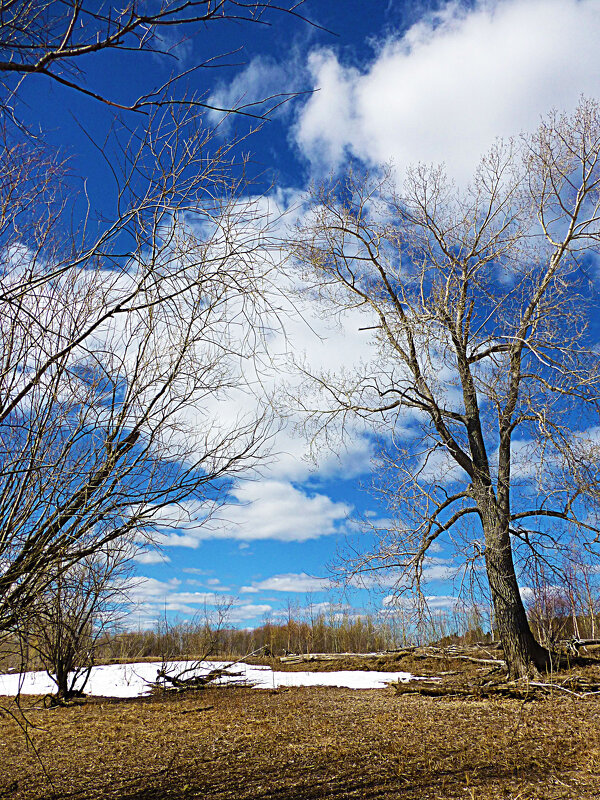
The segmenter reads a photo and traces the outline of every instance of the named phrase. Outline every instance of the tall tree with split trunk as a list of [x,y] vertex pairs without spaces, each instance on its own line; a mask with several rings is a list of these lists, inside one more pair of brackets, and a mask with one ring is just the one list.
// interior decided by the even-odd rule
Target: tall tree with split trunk
[[532,635],[518,585],[530,568],[541,562],[558,581],[569,552],[594,552],[599,540],[597,505],[600,483],[598,425],[600,374],[594,313],[597,309],[597,260],[600,243],[600,105],[588,99],[570,116],[554,113],[544,120],[535,134],[497,144],[481,162],[467,188],[456,187],[440,168],[420,165],[408,170],[402,189],[398,189],[390,170],[386,176],[355,175],[316,190],[293,247],[308,291],[342,317],[352,308],[365,311],[365,335],[373,335],[374,358],[343,375],[307,373],[300,400],[309,428],[327,430],[353,416],[366,418],[380,427],[380,487],[393,514],[394,524],[372,532],[375,543],[347,554],[342,565],[346,577],[389,571],[397,575],[396,592],[413,591],[422,596],[425,578],[448,547],[479,575],[485,574],[497,628],[512,678],[546,669],[551,655]]

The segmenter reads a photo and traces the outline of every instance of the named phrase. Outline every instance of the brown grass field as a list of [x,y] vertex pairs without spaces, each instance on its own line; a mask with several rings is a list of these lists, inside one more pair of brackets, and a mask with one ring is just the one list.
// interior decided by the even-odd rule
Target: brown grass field
[[[36,698],[24,698],[33,746],[27,744],[22,730],[5,710],[0,719],[0,800],[76,799],[185,800],[318,800],[330,798],[385,799],[389,798],[493,800],[543,800],[600,798],[600,695],[579,699],[563,694],[541,700],[436,698],[413,695],[397,696],[392,688],[362,691],[328,688],[296,688],[270,691],[236,687],[218,687],[195,692],[161,695],[126,701],[91,699],[80,705],[47,709]],[[0,705],[10,710],[12,701],[0,698]]]

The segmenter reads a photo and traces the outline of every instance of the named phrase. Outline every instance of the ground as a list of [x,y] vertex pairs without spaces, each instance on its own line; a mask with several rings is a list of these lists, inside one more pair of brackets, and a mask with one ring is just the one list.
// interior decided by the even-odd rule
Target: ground
[[[167,800],[319,800],[327,798],[449,800],[456,797],[471,800],[576,800],[600,797],[600,696],[594,695],[581,699],[559,694],[541,700],[437,698],[395,694],[393,688],[362,691],[326,688],[298,688],[270,691],[225,686],[196,692],[122,701],[91,699],[81,705],[46,710],[39,699],[27,698],[32,746],[27,746],[22,730],[5,711],[0,721],[0,800],[76,799]],[[7,697],[0,704],[11,708]]]

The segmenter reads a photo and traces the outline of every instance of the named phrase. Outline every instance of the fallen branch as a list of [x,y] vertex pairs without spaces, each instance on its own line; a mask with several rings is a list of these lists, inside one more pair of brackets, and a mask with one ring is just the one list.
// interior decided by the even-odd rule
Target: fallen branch
[[191,709],[185,709],[179,712],[181,714],[186,714],[202,712],[214,709],[214,705],[207,705],[209,706],[204,706]]
[[574,638],[560,640],[555,643],[560,646],[564,646],[569,649],[573,649],[578,651],[580,647],[596,646],[600,644],[600,639],[593,639],[595,638],[585,639],[580,638],[572,637]]
[[236,660],[228,663],[221,667],[217,667],[203,674],[197,674],[202,668],[203,658],[193,663],[188,667],[176,673],[168,672],[167,663],[163,661],[162,667],[157,672],[156,680],[148,684],[151,691],[174,691],[199,690],[223,678],[227,678],[229,684],[233,683],[237,686],[252,687],[254,684],[246,679],[243,672],[232,672],[231,669],[248,658],[262,651],[262,647]]
[[600,684],[590,682],[580,678],[571,676],[561,681],[559,680],[549,683],[524,679],[509,682],[503,681],[449,683],[438,682],[434,685],[429,681],[416,679],[406,683],[400,682],[391,684],[397,695],[410,694],[419,694],[424,696],[472,698],[477,699],[496,697],[503,697],[529,700],[546,698],[556,693],[564,693],[579,699],[600,693]]
[[[239,684],[250,686],[250,682],[246,681],[242,672],[231,672],[229,666],[221,668],[216,668],[211,670],[207,673],[199,675],[192,675],[186,678],[181,676],[193,670],[189,668],[178,674],[170,674],[164,669],[158,670],[156,680],[150,687],[154,689],[183,691],[204,689],[207,685],[226,677],[229,681],[233,680],[238,686]],[[242,677],[241,681],[235,680]],[[165,684],[171,684],[167,687]]]
[[508,684],[483,686],[479,685],[442,685],[421,684],[418,680],[405,683],[392,684],[397,695],[408,694],[419,694],[424,696],[469,698],[478,699],[498,696],[521,699],[533,699],[532,691],[526,686],[521,687]]
[[295,654],[289,654],[279,657],[280,663],[287,663],[291,664],[298,663],[318,661],[328,661],[345,660],[354,658],[367,659],[383,658],[393,656],[397,658],[406,655],[413,654],[416,648],[408,648],[400,650],[360,653],[353,652],[331,653],[317,653]]
[[452,659],[461,660],[487,665],[491,665],[504,668],[506,667],[506,662],[501,659],[496,659],[492,658],[488,659],[479,658],[456,653],[439,654],[433,653],[426,653],[422,654],[415,654],[415,658],[429,658],[441,660],[448,660]]

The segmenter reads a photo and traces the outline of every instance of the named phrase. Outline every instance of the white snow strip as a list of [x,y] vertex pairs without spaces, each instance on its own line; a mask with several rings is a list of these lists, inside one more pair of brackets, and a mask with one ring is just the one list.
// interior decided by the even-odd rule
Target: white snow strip
[[[329,686],[356,689],[372,689],[383,688],[392,681],[408,682],[412,677],[410,673],[402,672],[348,671],[326,672],[279,672],[265,666],[253,666],[238,662],[231,670],[242,674],[237,680],[245,679],[253,683],[257,689],[270,689],[282,686]],[[93,668],[85,690],[85,694],[108,697],[135,697],[149,692],[149,684],[156,680],[158,670],[163,666],[161,662],[98,666]],[[47,694],[55,691],[55,685],[45,672],[29,672],[20,674],[0,674],[0,695],[15,696],[20,689],[22,694]],[[167,672],[175,674],[191,666],[193,662],[168,662]],[[204,662],[196,674],[204,674],[212,669],[228,666],[226,662]],[[229,679],[223,678],[220,683],[228,683]]]

